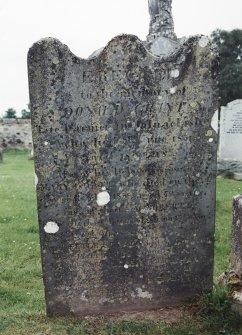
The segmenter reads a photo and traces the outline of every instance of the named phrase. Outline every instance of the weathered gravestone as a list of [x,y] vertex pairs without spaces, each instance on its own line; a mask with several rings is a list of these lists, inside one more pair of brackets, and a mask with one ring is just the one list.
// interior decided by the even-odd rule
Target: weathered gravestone
[[28,62],[36,174],[38,178],[37,192],[44,280],[48,315],[83,315],[118,311],[143,310],[181,303],[201,292],[212,288],[216,157],[216,135],[211,126],[211,120],[216,107],[216,84],[217,62],[208,39],[200,36],[191,38],[181,45],[176,53],[166,58],[159,58],[152,55],[136,36],[122,35],[113,39],[99,56],[86,60],[77,57],[64,45],[57,40],[49,38],[37,42],[29,51]]
[[239,196],[234,197],[233,204],[233,215],[232,236],[232,241],[231,260],[231,267],[238,277],[241,278],[242,274],[242,195],[237,195]]
[[233,161],[242,161],[242,100],[236,100],[221,108],[220,136],[219,154],[219,158],[224,160]]

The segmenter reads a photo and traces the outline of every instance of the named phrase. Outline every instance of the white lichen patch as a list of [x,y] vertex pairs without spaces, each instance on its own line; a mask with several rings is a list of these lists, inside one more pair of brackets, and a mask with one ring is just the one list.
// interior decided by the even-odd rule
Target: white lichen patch
[[203,48],[207,46],[209,42],[209,38],[205,36],[202,36],[199,41],[198,44],[199,42],[199,46]]
[[175,69],[171,71],[171,77],[174,78],[178,78],[180,74],[179,70],[177,69]]
[[51,222],[47,222],[44,228],[45,232],[49,234],[55,234],[59,231],[59,227],[58,224],[54,223],[56,222],[49,221]]
[[139,298],[143,299],[147,299],[151,300],[153,297],[153,295],[147,291],[143,291],[141,288],[137,288],[136,291],[136,293],[132,293],[131,296],[134,298],[138,297]]
[[177,86],[170,88],[170,92],[171,94],[175,94],[177,90]]
[[125,269],[128,269],[129,267],[126,263],[124,266]]
[[45,141],[44,144],[46,146],[48,146],[49,142]]
[[213,138],[209,138],[209,143],[213,143],[214,139]]
[[111,200],[110,197],[109,193],[107,192],[105,187],[102,188],[102,192],[100,192],[97,196],[97,202],[98,206],[103,206],[107,205],[110,201]]
[[200,191],[196,190],[195,193],[196,196],[200,195]]

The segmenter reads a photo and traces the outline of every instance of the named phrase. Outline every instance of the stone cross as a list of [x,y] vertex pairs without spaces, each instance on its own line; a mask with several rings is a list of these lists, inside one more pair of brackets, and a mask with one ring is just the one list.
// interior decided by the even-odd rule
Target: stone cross
[[151,18],[150,24],[150,28],[148,37],[148,41],[150,42],[158,37],[162,37],[161,36],[175,40],[176,40],[176,36],[174,32],[174,24],[172,16],[172,0],[148,0],[149,4],[149,10]]

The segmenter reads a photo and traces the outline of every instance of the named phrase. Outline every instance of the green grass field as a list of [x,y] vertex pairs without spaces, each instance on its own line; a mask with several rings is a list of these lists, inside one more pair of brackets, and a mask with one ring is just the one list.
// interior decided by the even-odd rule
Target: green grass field
[[[37,218],[34,180],[33,161],[27,161],[27,152],[11,151],[5,153],[4,160],[0,165],[0,255],[0,334],[7,335],[117,335],[143,334],[152,335],[179,335],[222,334],[233,335],[242,334],[242,330],[239,330],[238,320],[233,314],[229,315],[231,324],[225,322],[226,317],[222,313],[230,313],[229,309],[225,306],[227,297],[223,297],[224,292],[207,298],[215,307],[215,318],[210,319],[210,325],[207,324],[209,319],[207,316],[182,321],[178,326],[167,326],[161,322],[116,322],[99,319],[93,319],[84,321],[67,319],[49,319],[45,317],[45,309],[43,287],[41,273],[40,251]],[[224,271],[228,270],[229,262],[232,208],[232,197],[242,192],[242,183],[227,179],[218,179],[217,184],[216,246],[215,253],[215,278]],[[219,317],[219,321],[213,321]]]

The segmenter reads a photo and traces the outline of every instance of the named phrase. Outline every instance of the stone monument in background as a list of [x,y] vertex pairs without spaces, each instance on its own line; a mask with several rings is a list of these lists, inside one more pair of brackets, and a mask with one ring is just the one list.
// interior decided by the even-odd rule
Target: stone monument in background
[[81,315],[149,309],[180,304],[207,290],[212,290],[214,235],[215,189],[217,136],[211,125],[212,116],[217,107],[217,60],[208,38],[201,36],[193,37],[183,42],[175,39],[169,1],[150,1],[151,26],[149,35],[162,40],[158,48],[167,45],[175,47],[160,53],[160,58],[151,54],[153,41],[142,42],[133,35],[122,35],[114,38],[98,56],[85,60],[77,57],[64,45],[55,39],[47,38],[35,43],[28,53],[29,80],[37,186],[38,208],[45,293],[48,315]]
[[221,108],[220,133],[219,158],[224,160],[231,161],[238,161],[242,162],[242,100],[236,100]]
[[[221,106],[220,119],[220,125],[218,155],[218,173],[230,176],[235,179],[242,180],[242,100],[236,100],[231,102],[226,106]],[[218,112],[216,112],[216,118],[218,118]]]
[[237,195],[233,200],[233,216],[232,235],[232,239],[231,258],[231,268],[240,279],[242,275],[242,195]]
[[172,14],[172,0],[148,0],[149,4],[150,21],[150,25],[149,34],[147,37],[146,47],[155,55],[158,56],[166,56],[178,49],[180,44],[174,32],[174,24]]

